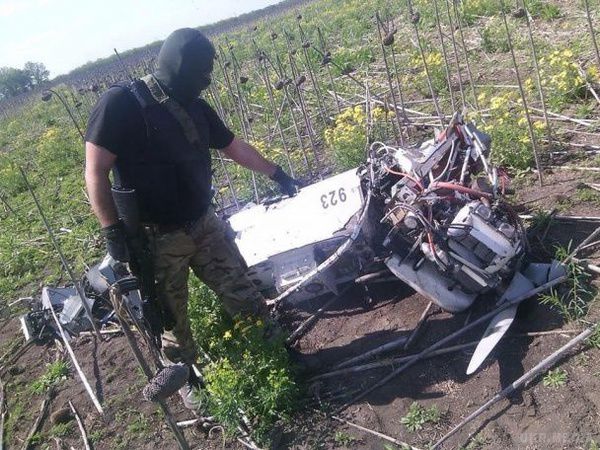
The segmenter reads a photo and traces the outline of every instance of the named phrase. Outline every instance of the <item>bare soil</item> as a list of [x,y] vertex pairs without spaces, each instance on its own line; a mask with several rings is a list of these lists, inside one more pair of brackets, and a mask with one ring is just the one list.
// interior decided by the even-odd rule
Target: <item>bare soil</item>
[[[513,326],[482,368],[473,377],[464,375],[472,349],[422,361],[340,414],[343,418],[424,449],[485,401],[566,342],[582,324],[565,322],[556,312],[533,299],[524,303]],[[57,437],[49,417],[72,401],[82,417],[94,449],[176,449],[176,444],[155,405],[145,402],[141,396],[144,379],[123,336],[114,336],[97,343],[91,336],[73,340],[74,351],[105,409],[103,417],[96,412],[73,368],[66,380],[58,384],[50,404],[50,412],[41,425],[42,443],[31,448],[84,448],[76,424],[72,420],[67,435]],[[533,449],[589,449],[592,441],[600,442],[600,349],[584,349],[564,360],[560,366],[568,372],[567,385],[557,388],[545,387],[539,379],[527,389],[500,403],[465,428],[447,443],[445,448]],[[371,284],[369,293],[373,301],[368,303],[363,288],[356,287],[342,296],[298,342],[294,352],[308,380],[312,375],[330,370],[336,363],[411,332],[429,301],[400,282]],[[384,440],[327,418],[324,412],[331,411],[388,374],[393,369],[386,368],[335,377],[316,384],[307,383],[307,406],[301,409],[292,424],[286,425],[275,448],[311,449],[320,448],[384,449]],[[8,417],[7,449],[20,448],[38,412],[44,395],[32,393],[30,386],[57,357],[55,344],[31,348],[1,375],[6,389]],[[546,187],[538,187],[533,173],[518,181],[516,199],[522,211],[559,209],[560,214],[581,215],[600,215],[594,200],[576,194],[585,187],[582,183],[594,181],[593,173],[561,171],[546,174]],[[406,354],[417,352],[476,318],[491,306],[482,298],[470,312],[454,315],[433,308],[418,337]],[[598,224],[554,222],[543,240],[532,239],[536,258],[547,261],[556,244],[576,244],[585,238]],[[442,416],[437,424],[424,424],[422,431],[410,432],[401,421],[414,401],[425,407],[436,406]],[[242,448],[237,442],[224,439],[220,430],[215,429],[210,435],[202,429],[187,428],[185,434],[194,449]],[[284,310],[284,325],[291,330],[302,320],[321,306],[326,299],[320,298]],[[13,318],[2,322],[0,329],[0,356],[21,336],[18,320]],[[170,405],[178,421],[192,416],[174,399]],[[483,327],[463,337],[458,343],[479,340]],[[566,333],[526,337],[526,332],[561,330]],[[597,304],[593,304],[586,320],[595,321],[600,314]],[[593,249],[586,255],[592,260],[599,256]]]

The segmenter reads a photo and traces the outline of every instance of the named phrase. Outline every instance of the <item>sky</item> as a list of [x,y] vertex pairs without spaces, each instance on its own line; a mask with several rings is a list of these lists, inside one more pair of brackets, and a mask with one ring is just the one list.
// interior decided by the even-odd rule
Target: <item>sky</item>
[[122,51],[166,38],[170,32],[178,28],[201,26],[277,3],[278,0],[97,0],[0,0],[0,66],[22,68],[26,61],[42,62],[50,72],[51,78],[67,72],[87,62],[113,54],[113,48]]

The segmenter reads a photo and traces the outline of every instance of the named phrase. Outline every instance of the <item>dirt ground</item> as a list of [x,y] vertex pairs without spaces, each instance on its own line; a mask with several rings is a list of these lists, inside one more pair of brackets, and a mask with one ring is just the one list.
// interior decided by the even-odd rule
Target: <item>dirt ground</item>
[[[472,348],[420,362],[362,400],[351,405],[340,414],[344,419],[408,443],[418,448],[425,448],[501,389],[565,343],[583,324],[567,323],[555,312],[533,299],[522,304],[516,322],[480,370],[472,376],[465,375]],[[600,349],[584,349],[561,362],[568,375],[566,386],[555,388],[546,386],[538,379],[527,389],[499,403],[447,442],[444,448],[535,449],[592,449],[592,442],[600,443]],[[158,410],[140,397],[144,380],[123,337],[114,336],[98,344],[91,336],[73,340],[74,351],[106,411],[102,416],[97,414],[72,366],[66,380],[59,384],[50,403],[49,414],[42,423],[41,432],[50,435],[55,413],[73,402],[82,418],[94,449],[176,449],[176,445]],[[295,352],[307,378],[329,370],[337,363],[401,336],[409,335],[429,301],[399,282],[370,284],[371,303],[366,302],[363,288],[356,287],[344,294],[298,342]],[[307,383],[307,405],[285,429],[275,449],[327,449],[340,448],[388,450],[398,448],[382,439],[327,418],[323,412],[331,412],[357,393],[386,376],[393,369],[384,368],[330,378],[318,383]],[[20,448],[37,414],[44,396],[31,391],[28,384],[43,375],[47,365],[56,359],[56,345],[33,346],[20,358],[0,373],[7,399],[7,422],[18,420],[6,442],[8,449]],[[540,189],[535,183],[535,174],[529,174],[518,182],[516,200],[522,212],[557,208],[560,214],[597,216],[600,209],[592,200],[577,193],[586,187],[582,183],[596,180],[586,172],[561,171],[546,174],[546,187]],[[481,299],[471,312],[452,315],[433,308],[419,335],[407,352],[394,352],[393,356],[417,352],[478,317],[491,306]],[[542,242],[533,239],[534,257],[547,261],[555,243],[581,242],[598,224],[590,222],[553,222]],[[225,440],[217,428],[209,434],[201,429],[187,428],[184,433],[195,449],[242,448],[238,443]],[[440,420],[411,433],[401,421],[414,401],[427,408],[435,406],[440,413]],[[67,432],[32,448],[84,448],[76,424],[72,420]],[[320,307],[326,299],[322,298],[283,310],[285,325],[291,330],[303,319]],[[0,356],[21,338],[18,320],[13,318],[0,321]],[[191,419],[191,415],[174,401],[170,403],[177,420]],[[483,332],[483,326],[450,345],[478,340]],[[600,316],[597,302],[592,305],[587,320],[594,321]],[[557,333],[529,337],[524,333],[542,331]],[[598,259],[599,254],[592,249],[586,256]]]

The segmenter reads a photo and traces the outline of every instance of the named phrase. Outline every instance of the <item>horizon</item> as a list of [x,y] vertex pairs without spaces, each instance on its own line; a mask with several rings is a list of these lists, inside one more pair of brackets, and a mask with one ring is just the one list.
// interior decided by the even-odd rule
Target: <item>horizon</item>
[[[132,50],[166,38],[174,29],[208,25],[267,7],[281,2],[281,0],[225,0],[215,3],[204,0],[179,0],[168,5],[168,9],[157,0],[130,0],[126,1],[106,0],[98,10],[90,11],[90,4],[68,0],[0,0],[0,67],[12,67],[22,69],[27,61],[43,63],[50,72],[50,79],[66,74],[87,63],[111,56],[115,47],[120,53]],[[203,14],[202,19],[193,20],[199,13]],[[137,15],[139,20],[132,20]]]

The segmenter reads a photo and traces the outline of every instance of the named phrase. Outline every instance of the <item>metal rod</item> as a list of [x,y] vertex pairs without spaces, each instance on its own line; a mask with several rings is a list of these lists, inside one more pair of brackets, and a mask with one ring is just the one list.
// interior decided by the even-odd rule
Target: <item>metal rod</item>
[[464,94],[462,77],[458,51],[455,35],[455,30],[451,12],[449,4],[449,0],[445,0],[447,15],[449,23],[451,37],[455,61],[456,68],[459,81],[459,87],[461,94],[461,102],[464,109],[465,107],[465,96]]
[[30,184],[25,172],[23,168],[19,165],[19,169],[27,187],[32,197],[55,249],[59,255],[61,262],[76,290],[81,300],[82,305],[95,333],[97,338],[102,342],[102,338],[99,332],[99,330],[92,315],[91,309],[87,303],[87,298],[80,284],[76,278],[69,264],[66,259],[50,225],[37,198],[33,189]]

